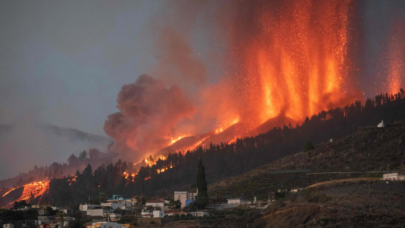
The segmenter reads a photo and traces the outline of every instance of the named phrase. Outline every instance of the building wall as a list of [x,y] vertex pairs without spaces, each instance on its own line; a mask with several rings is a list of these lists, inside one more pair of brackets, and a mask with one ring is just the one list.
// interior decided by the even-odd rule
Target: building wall
[[240,204],[241,202],[241,200],[239,199],[228,199],[227,202],[228,200],[228,204]]
[[186,206],[187,194],[188,196],[187,192],[183,191],[185,192],[174,192],[174,200],[177,201],[175,200],[180,200],[181,204],[181,208],[184,208]]
[[107,213],[109,213],[109,211],[102,209],[90,209],[92,210],[87,210],[87,215],[90,216],[102,216]]
[[161,207],[162,210],[164,206],[164,202],[155,202],[157,203],[153,202],[146,202],[145,206],[149,207],[147,206],[157,207]]
[[386,180],[397,180],[401,181],[405,180],[405,176],[403,175],[398,175],[398,173],[389,173],[387,174],[383,174],[383,179]]
[[86,211],[90,209],[92,209],[98,206],[99,207],[101,206],[99,205],[84,204],[80,204],[79,206],[79,210],[82,211]]

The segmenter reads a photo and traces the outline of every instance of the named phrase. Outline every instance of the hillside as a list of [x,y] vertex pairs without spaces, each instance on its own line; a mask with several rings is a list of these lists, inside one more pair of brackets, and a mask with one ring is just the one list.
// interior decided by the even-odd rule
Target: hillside
[[300,152],[293,155],[290,155],[244,174],[215,183],[209,186],[209,192],[225,196],[238,196],[243,193],[250,197],[254,194],[258,194],[276,190],[282,186],[289,188],[305,187],[318,182],[336,179],[341,179],[362,176],[378,176],[387,171],[389,165],[390,170],[398,170],[400,166],[404,164],[405,158],[405,122],[397,122],[384,128],[361,128],[356,132],[340,139],[336,139],[332,142],[322,143],[316,146],[314,150],[307,152]]

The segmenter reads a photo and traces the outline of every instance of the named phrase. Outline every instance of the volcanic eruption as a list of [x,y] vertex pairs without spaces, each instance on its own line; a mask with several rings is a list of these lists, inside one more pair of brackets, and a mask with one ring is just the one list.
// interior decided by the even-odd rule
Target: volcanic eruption
[[[363,99],[363,93],[359,85],[359,76],[353,76],[358,69],[353,46],[357,45],[355,29],[359,24],[356,18],[358,4],[350,0],[317,1],[313,0],[289,0],[287,1],[234,1],[230,4],[213,3],[171,2],[170,8],[176,13],[156,27],[160,34],[157,39],[158,53],[157,75],[147,76],[142,74],[134,84],[125,85],[119,93],[117,100],[119,112],[109,116],[104,127],[106,133],[116,140],[115,151],[131,155],[135,159],[142,160],[150,155],[164,156],[171,152],[192,150],[200,146],[205,147],[223,142],[233,143],[238,138],[256,135],[282,125],[294,126],[303,122],[306,118],[325,110]],[[210,24],[206,26],[215,38],[213,45],[226,46],[221,56],[221,68],[223,73],[210,84],[205,78],[207,72],[206,67],[202,66],[199,51],[191,49],[191,44],[187,37],[192,33],[190,27],[201,21]],[[398,30],[393,36],[394,42],[388,45],[390,60],[388,77],[390,82],[389,90],[397,92],[401,84],[403,45],[404,34]],[[162,75],[169,68],[185,74],[178,78]],[[183,12],[186,7],[194,14]],[[208,66],[214,64],[205,59]],[[215,21],[211,16],[215,13]],[[175,23],[183,25],[183,29]]]

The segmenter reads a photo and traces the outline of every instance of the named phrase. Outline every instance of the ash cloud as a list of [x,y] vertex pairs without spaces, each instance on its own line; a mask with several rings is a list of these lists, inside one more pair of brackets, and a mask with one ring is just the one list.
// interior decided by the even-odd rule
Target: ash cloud
[[[140,158],[141,154],[152,153],[163,147],[167,146],[175,132],[177,126],[179,122],[186,118],[191,118],[195,111],[194,106],[183,96],[180,88],[174,84],[167,89],[161,80],[154,79],[150,76],[144,74],[139,76],[135,83],[124,85],[118,94],[117,101],[117,107],[120,111],[116,113],[109,115],[104,125],[105,133],[114,139],[116,143],[112,149],[121,153],[123,157],[134,158]],[[136,151],[141,153],[132,153]]]

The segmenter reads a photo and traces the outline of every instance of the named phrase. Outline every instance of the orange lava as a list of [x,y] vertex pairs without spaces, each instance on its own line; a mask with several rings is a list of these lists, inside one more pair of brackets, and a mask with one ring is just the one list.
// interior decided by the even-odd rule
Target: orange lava
[[[49,188],[49,180],[43,180],[45,181],[32,182],[34,183],[27,184],[23,186],[24,188],[22,195],[15,201],[18,201],[24,200],[26,201],[30,199],[32,194],[34,199],[43,195]],[[13,188],[5,194],[4,193],[3,197],[7,195],[10,192],[16,189],[17,188]],[[14,204],[14,201],[10,203],[10,206],[13,202]]]
[[176,138],[175,139],[171,138],[171,142],[168,144],[169,146],[173,144],[179,140],[185,137],[188,137],[185,135],[181,136],[180,136]]
[[[258,13],[257,17],[258,31],[245,41],[245,45],[236,51],[236,57],[243,65],[245,70],[241,73],[238,87],[243,91],[244,108],[249,115],[249,121],[255,126],[279,115],[284,115],[296,121],[303,121],[306,116],[310,116],[330,107],[330,105],[338,105],[341,100],[345,98],[348,79],[346,71],[346,52],[348,40],[348,19],[350,0],[332,0],[316,2],[309,0],[297,0],[279,8],[277,12],[272,12],[265,8],[257,9]],[[240,39],[236,37],[236,43]]]

